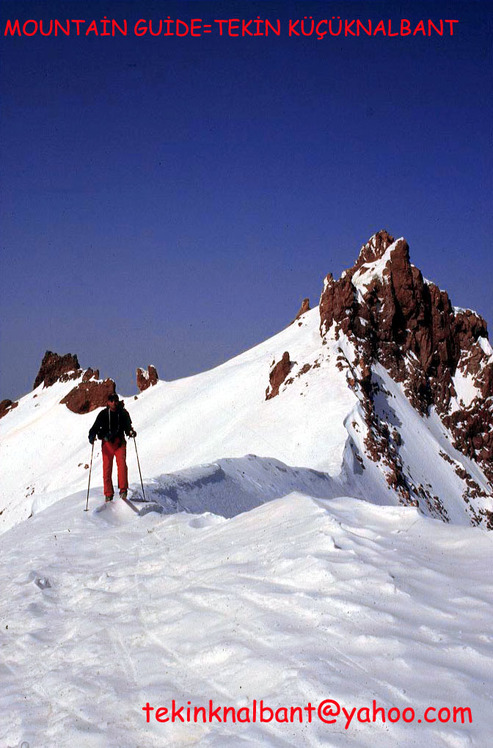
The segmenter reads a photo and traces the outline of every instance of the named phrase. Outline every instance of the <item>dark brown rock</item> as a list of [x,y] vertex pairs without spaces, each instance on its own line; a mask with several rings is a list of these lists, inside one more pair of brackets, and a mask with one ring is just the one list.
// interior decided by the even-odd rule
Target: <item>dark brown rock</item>
[[348,273],[352,274],[355,272],[364,264],[370,263],[382,258],[389,246],[394,242],[394,238],[385,230],[381,230],[372,237],[361,249],[359,255],[355,264]]
[[309,298],[305,298],[302,302],[301,306],[292,323],[290,324],[292,324],[297,321],[300,317],[308,311],[310,310]]
[[324,291],[321,298],[320,305],[320,310],[322,325],[326,331],[332,326],[333,322],[337,322],[341,330],[346,333],[351,330],[359,310],[359,306],[356,300],[356,290],[352,284],[350,279],[344,277],[337,281],[334,280],[331,273],[326,278]]
[[482,382],[482,389],[481,394],[484,399],[488,398],[493,392],[493,362],[491,362],[483,367],[481,376]]
[[90,380],[91,379],[99,380],[99,370],[94,370],[90,368],[88,368],[84,373],[82,377],[82,381],[85,382]]
[[307,373],[312,368],[311,364],[310,364],[307,363],[303,365],[296,376],[299,377]]
[[61,404],[65,404],[69,410],[75,413],[82,414],[90,412],[98,408],[106,406],[109,394],[114,394],[116,390],[115,382],[109,378],[103,381],[83,381],[73,389],[61,400]]
[[149,365],[146,372],[143,368],[137,368],[136,375],[137,387],[141,392],[156,384],[159,380],[158,374],[156,369],[153,365]]
[[61,400],[61,404],[65,404],[72,412],[82,414],[106,405],[108,395],[114,393],[116,389],[114,381],[110,379],[99,381],[99,370],[88,369],[84,370],[80,368],[77,356],[70,354],[60,355],[47,350],[34,384],[34,389],[43,383],[46,388],[57,382],[66,382],[71,380],[80,379],[80,383],[76,386]]
[[270,399],[278,395],[280,386],[286,379],[292,368],[293,364],[290,360],[289,352],[285,352],[281,360],[275,364],[269,375],[270,386],[266,389],[266,400]]
[[0,418],[4,417],[4,416],[12,410],[17,407],[18,403],[17,401],[12,401],[8,399],[4,399],[4,400],[0,402]]
[[47,351],[44,356],[38,373],[33,386],[33,390],[43,383],[46,388],[58,381],[66,381],[77,378],[82,374],[79,363],[76,355],[66,354],[62,356],[51,351]]

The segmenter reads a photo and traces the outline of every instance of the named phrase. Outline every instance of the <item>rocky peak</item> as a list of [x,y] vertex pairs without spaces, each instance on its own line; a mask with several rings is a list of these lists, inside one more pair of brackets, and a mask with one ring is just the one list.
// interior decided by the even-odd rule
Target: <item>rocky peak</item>
[[[76,355],[70,354],[61,355],[47,350],[44,356],[38,374],[34,383],[34,390],[43,383],[45,388],[51,386],[57,382],[65,382],[80,379],[80,381],[60,402],[73,412],[80,414],[90,412],[96,408],[105,406],[109,394],[116,392],[116,386],[114,380],[108,379],[103,381],[99,380],[99,370],[87,369],[81,369]],[[11,409],[16,405],[12,405],[7,408]]]
[[291,324],[292,324],[297,321],[300,317],[308,311],[310,310],[310,305],[309,298],[304,298],[301,304],[300,308]]
[[139,367],[136,371],[136,380],[138,389],[142,392],[150,387],[155,385],[159,380],[157,369],[152,365],[148,365],[147,370]]
[[46,351],[32,389],[36,389],[41,383],[46,387],[52,386],[56,381],[66,381],[77,378],[81,373],[77,356],[69,353],[64,355],[60,355],[50,351]]
[[[383,364],[395,381],[402,382],[411,404],[425,416],[432,405],[455,436],[457,448],[469,456],[481,462],[485,474],[493,480],[493,357],[486,352],[487,340],[487,323],[473,311],[454,309],[447,293],[424,279],[419,269],[411,264],[408,243],[403,239],[395,241],[385,230],[374,235],[362,248],[356,264],[336,281],[329,273],[320,301],[321,333],[323,338],[330,330],[337,338],[342,332],[353,342],[359,358],[370,367],[375,361]],[[472,377],[472,383],[477,389],[478,397],[466,407],[452,407],[457,398],[453,378],[458,370],[464,375]],[[364,266],[382,259],[391,245],[392,249],[385,263],[375,272]]]
[[352,269],[353,272],[359,269],[362,265],[374,262],[382,258],[389,246],[394,243],[394,238],[385,230],[381,230],[372,236],[366,244],[362,246],[356,262]]

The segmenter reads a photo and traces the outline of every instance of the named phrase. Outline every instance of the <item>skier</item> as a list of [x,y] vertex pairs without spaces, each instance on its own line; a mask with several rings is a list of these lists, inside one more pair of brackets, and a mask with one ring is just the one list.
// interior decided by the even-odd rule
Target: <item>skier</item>
[[117,394],[110,394],[107,401],[107,407],[100,411],[89,433],[89,441],[92,445],[96,438],[101,438],[102,443],[104,493],[106,502],[113,500],[114,492],[112,478],[113,457],[117,459],[118,483],[121,498],[126,500],[128,491],[128,477],[126,461],[126,446],[125,435],[135,437],[136,433],[132,426],[130,415],[124,407],[124,403],[120,401]]

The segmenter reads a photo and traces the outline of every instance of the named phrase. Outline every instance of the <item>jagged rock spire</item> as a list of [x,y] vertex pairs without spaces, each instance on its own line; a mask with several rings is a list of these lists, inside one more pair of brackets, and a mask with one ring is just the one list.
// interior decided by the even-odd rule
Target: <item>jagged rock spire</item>
[[362,246],[357,260],[353,269],[357,270],[361,265],[372,262],[382,258],[389,246],[394,243],[394,239],[384,228],[371,237],[367,243]]
[[[456,439],[456,448],[480,462],[486,475],[493,481],[493,356],[487,353],[487,328],[485,320],[473,311],[454,309],[447,293],[424,279],[419,269],[411,264],[408,244],[403,238],[395,241],[386,230],[376,233],[362,248],[356,264],[336,281],[329,273],[320,301],[321,332],[322,338],[330,331],[336,336],[346,334],[354,343],[359,356],[370,366],[377,361],[385,366],[395,381],[402,382],[408,397],[415,408],[425,415],[433,405]],[[451,411],[451,404],[456,395],[453,378],[457,370],[471,377],[479,396],[466,407]],[[390,247],[387,262],[375,272],[363,266],[381,260]]]
[[137,368],[136,373],[136,381],[138,389],[142,392],[150,387],[155,385],[159,380],[159,376],[156,367],[152,365],[148,365],[147,371],[141,367]]
[[77,356],[69,353],[64,355],[60,355],[51,351],[46,351],[39,370],[33,385],[34,390],[42,383],[46,388],[52,385],[63,377],[70,373],[74,374],[73,378],[77,377],[80,372],[80,368]]

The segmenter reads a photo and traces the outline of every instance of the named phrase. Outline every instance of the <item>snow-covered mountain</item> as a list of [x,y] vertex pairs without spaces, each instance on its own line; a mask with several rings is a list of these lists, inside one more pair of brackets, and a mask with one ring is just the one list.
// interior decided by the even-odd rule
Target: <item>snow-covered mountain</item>
[[[228,491],[232,480],[236,489],[227,509],[222,503],[220,513],[227,517],[296,489],[320,497],[352,496],[379,504],[416,505],[423,514],[459,524],[491,526],[493,441],[493,353],[487,338],[486,323],[472,311],[453,309],[446,293],[425,279],[409,260],[408,244],[381,231],[362,247],[355,265],[337,281],[327,275],[319,306],[308,311],[306,302],[295,322],[270,339],[214,369],[176,382],[158,381],[154,367],[151,378],[139,369],[140,381],[147,387],[137,396],[125,399],[138,435],[142,470],[151,494],[166,501],[166,508],[217,511],[217,506],[189,500],[175,488],[185,482],[189,487],[213,480],[218,492]],[[0,458],[3,466],[0,491],[0,527],[4,530],[70,493],[82,492],[87,485],[90,450],[86,436],[96,414],[91,409],[105,403],[112,381],[99,382],[97,371],[80,369],[76,356],[47,354],[35,382],[35,389],[16,404],[6,403],[0,423]],[[101,459],[97,453],[93,469],[93,501],[101,492]],[[134,454],[130,471],[135,486],[139,483]]]
[[[276,336],[211,371],[177,381],[159,381],[155,367],[138,371],[139,394],[125,399],[135,427],[146,494],[162,511],[137,514],[122,501],[102,506],[101,456],[96,446],[88,511],[84,513],[89,471],[88,430],[115,385],[91,369],[81,370],[76,356],[46,353],[32,391],[16,402],[0,402],[1,653],[0,744],[51,747],[122,748],[173,746],[423,746],[442,748],[489,745],[493,728],[493,638],[490,633],[493,588],[488,573],[493,556],[491,479],[493,358],[484,321],[472,312],[453,308],[446,295],[410,264],[407,244],[380,231],[362,248],[356,263],[337,280],[326,278],[319,306],[310,310],[306,299],[294,322]],[[129,443],[128,458],[133,492],[141,492],[134,445]],[[260,702],[277,717],[260,720]],[[168,722],[156,720],[159,708],[168,709]],[[173,701],[181,717],[169,722]]]

